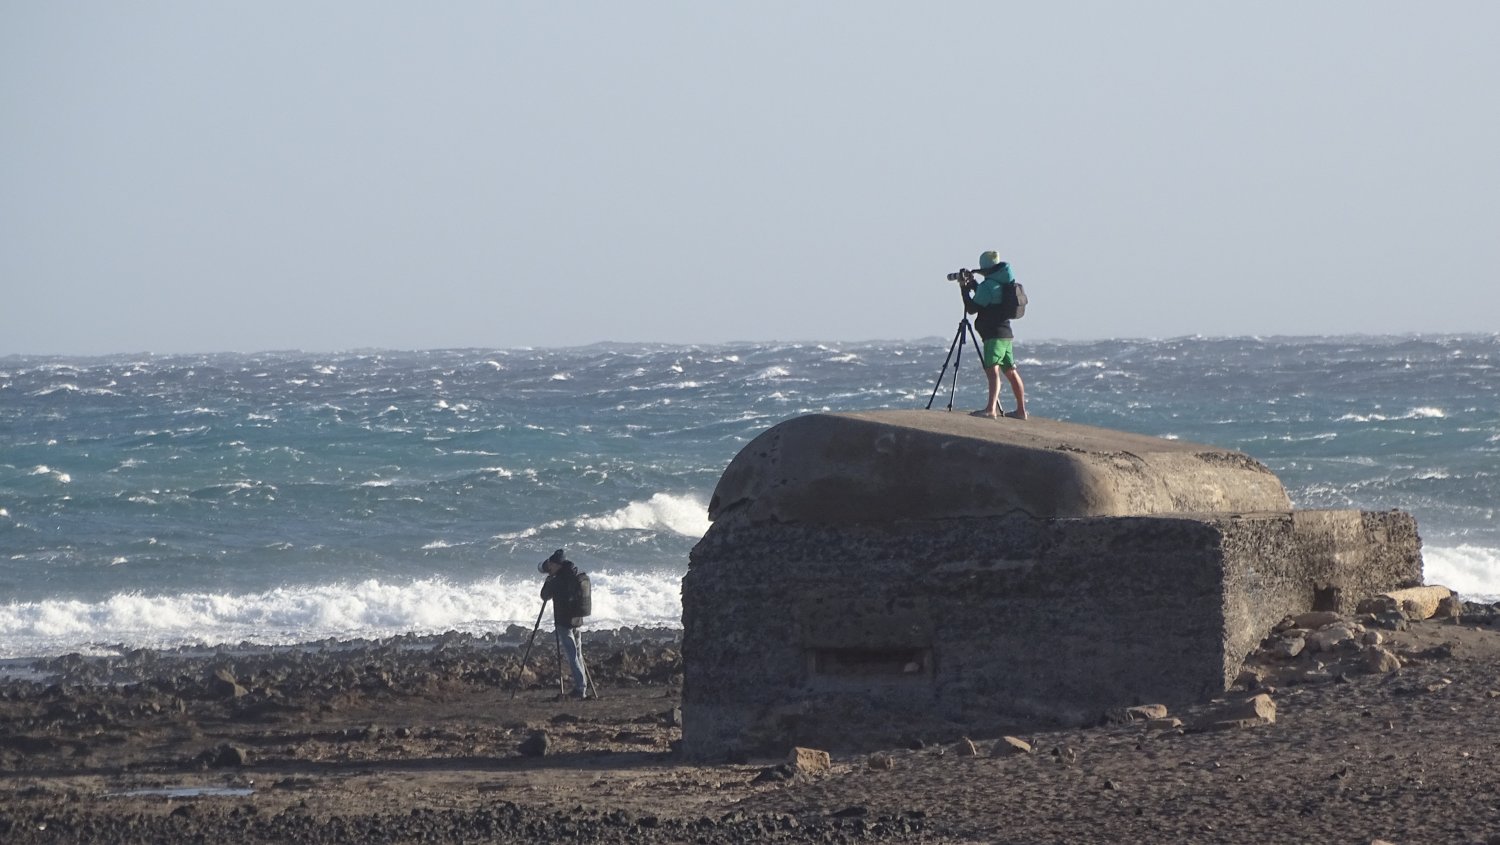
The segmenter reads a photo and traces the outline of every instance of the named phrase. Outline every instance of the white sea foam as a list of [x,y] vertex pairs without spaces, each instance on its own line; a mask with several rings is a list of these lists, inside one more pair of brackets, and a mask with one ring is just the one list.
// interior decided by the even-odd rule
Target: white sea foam
[[29,472],[28,475],[33,476],[50,475],[58,484],[66,484],[71,483],[72,479],[70,474],[59,470],[55,470],[45,465],[39,465]]
[[[536,583],[498,578],[463,584],[434,579],[400,583],[367,580],[359,583],[293,587],[248,594],[198,593],[172,595],[118,594],[101,601],[54,600],[0,605],[0,658],[46,656],[71,652],[108,653],[106,646],[157,647],[248,641],[268,645],[308,642],[326,638],[384,637],[403,633],[437,633],[449,630],[484,632],[515,624],[530,626],[536,617]],[[587,628],[605,629],[629,625],[674,626],[680,625],[680,577],[674,573],[615,573],[604,570],[591,572],[593,611]]]
[[1424,568],[1424,581],[1429,584],[1446,586],[1460,594],[1465,600],[1487,602],[1500,601],[1500,550],[1464,544],[1454,547],[1428,547],[1423,550]]
[[761,371],[749,377],[750,381],[763,381],[788,377],[791,374],[787,368],[779,366],[772,366]]
[[1391,421],[1397,420],[1432,419],[1443,419],[1447,417],[1447,413],[1441,408],[1429,407],[1410,408],[1406,413],[1393,415],[1378,413],[1365,414],[1347,413],[1336,419],[1341,422],[1345,421],[1362,423]]
[[573,523],[578,527],[599,530],[667,530],[686,537],[702,537],[709,528],[706,503],[693,495],[679,496],[657,492],[648,501],[631,503],[605,516],[580,518]]

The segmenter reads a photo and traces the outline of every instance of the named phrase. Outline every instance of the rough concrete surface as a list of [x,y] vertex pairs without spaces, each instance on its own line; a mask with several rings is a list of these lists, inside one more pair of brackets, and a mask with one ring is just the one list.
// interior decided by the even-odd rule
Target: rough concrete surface
[[994,420],[944,412],[900,410],[805,415],[782,422],[758,436],[734,457],[715,489],[709,508],[711,518],[839,523],[1002,515],[1019,512],[1039,518],[1153,514],[1175,512],[1234,512],[1290,510],[1291,504],[1279,480],[1264,466],[1242,453],[1215,447],[1039,418]]
[[1229,450],[1047,420],[994,420],[941,412],[882,411],[803,416],[778,424],[744,447],[725,471],[709,509],[714,524],[693,550],[683,585],[685,746],[690,754],[724,757],[817,736],[838,748],[896,742],[911,728],[963,730],[1000,720],[1018,726],[1083,724],[1107,708],[1161,700],[1173,704],[1203,700],[1226,690],[1264,630],[1284,616],[1321,608],[1351,613],[1358,598],[1421,582],[1420,540],[1414,519],[1402,512],[1294,511],[1277,477],[1249,457]]

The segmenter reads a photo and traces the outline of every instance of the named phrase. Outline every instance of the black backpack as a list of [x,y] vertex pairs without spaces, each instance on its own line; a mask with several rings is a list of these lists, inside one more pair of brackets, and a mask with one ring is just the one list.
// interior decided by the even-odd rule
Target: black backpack
[[1018,319],[1024,317],[1028,299],[1022,284],[1018,282],[1002,283],[1001,301],[1000,306],[1003,319],[1008,320]]
[[579,570],[576,575],[578,587],[578,592],[576,598],[576,609],[579,617],[587,617],[591,615],[591,586],[588,574]]

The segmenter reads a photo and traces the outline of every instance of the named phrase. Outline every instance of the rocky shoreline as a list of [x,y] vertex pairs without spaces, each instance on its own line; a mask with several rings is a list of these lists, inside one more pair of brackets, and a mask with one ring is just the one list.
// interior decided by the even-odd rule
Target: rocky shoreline
[[1225,842],[1307,841],[1500,843],[1500,607],[1452,604],[1449,619],[1408,620],[1427,613],[1305,614],[1270,630],[1230,695],[1192,708],[1120,707],[1085,728],[1039,727],[1019,735],[921,737],[874,754],[786,750],[790,756],[703,765],[680,756],[681,642],[673,628],[590,632],[586,646],[601,695],[588,702],[558,701],[556,660],[547,631],[539,635],[526,672],[520,667],[530,629],[271,648],[244,646],[165,652],[141,650],[110,658],[69,656],[34,662],[37,678],[0,681],[0,840],[8,843],[205,841],[326,843],[471,842]]

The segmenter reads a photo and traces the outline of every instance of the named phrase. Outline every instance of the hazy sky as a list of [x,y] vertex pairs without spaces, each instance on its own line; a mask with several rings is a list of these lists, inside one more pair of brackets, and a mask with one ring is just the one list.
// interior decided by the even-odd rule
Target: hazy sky
[[0,0],[0,354],[559,346],[608,341],[846,340],[951,337],[962,307],[946,275],[993,247],[1010,260],[1032,299],[1019,339],[1496,331],[1500,320],[1500,2],[703,2],[44,2]]

